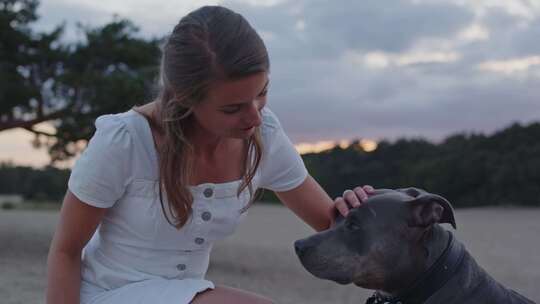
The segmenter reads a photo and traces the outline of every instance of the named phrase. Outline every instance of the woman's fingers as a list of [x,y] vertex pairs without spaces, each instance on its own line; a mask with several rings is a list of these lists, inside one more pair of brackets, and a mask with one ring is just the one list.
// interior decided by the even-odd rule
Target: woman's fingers
[[343,194],[343,198],[348,205],[353,208],[361,205],[361,199],[356,192],[348,189],[349,190],[345,190]]
[[362,187],[364,191],[368,194],[372,194],[376,191],[375,190],[371,185],[365,185]]
[[337,197],[334,201],[334,206],[339,212],[342,216],[346,217],[349,211],[349,207],[345,201],[342,197]]
[[342,197],[337,197],[334,201],[334,206],[342,216],[346,217],[349,211],[349,209],[358,207],[368,199],[369,195],[374,193],[374,188],[369,185],[360,186],[356,187],[352,190],[349,189],[345,190]]
[[357,196],[361,203],[362,203],[367,200],[368,196],[368,195],[363,187],[355,187],[353,191],[354,191],[355,196]]

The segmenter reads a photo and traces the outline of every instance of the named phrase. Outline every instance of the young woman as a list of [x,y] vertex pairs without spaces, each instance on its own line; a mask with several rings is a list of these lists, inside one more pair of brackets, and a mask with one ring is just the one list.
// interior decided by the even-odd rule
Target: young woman
[[269,62],[266,48],[258,35],[243,17],[223,7],[202,7],[181,19],[164,45],[161,69],[161,91],[157,100],[123,113],[101,116],[96,121],[96,132],[73,168],[58,225],[49,253],[47,299],[48,304],[77,303],[89,304],[154,303],[272,303],[269,299],[230,287],[216,286],[204,279],[213,242],[233,233],[237,224],[244,217],[257,189],[264,188],[274,191],[283,203],[303,220],[317,230],[323,230],[331,225],[336,209],[344,215],[367,198],[368,186],[346,191],[344,197],[332,201],[308,173],[300,157],[283,131],[275,115],[265,106],[269,83]]

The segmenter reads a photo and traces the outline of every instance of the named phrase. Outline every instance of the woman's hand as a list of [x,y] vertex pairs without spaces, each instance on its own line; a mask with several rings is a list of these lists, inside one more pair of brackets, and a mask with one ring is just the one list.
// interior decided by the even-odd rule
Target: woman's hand
[[367,197],[374,192],[374,188],[369,185],[365,185],[361,187],[360,186],[356,187],[352,190],[348,189],[343,192],[343,196],[335,198],[333,208],[337,210],[343,217],[346,217],[349,211],[349,209],[358,207],[369,198]]

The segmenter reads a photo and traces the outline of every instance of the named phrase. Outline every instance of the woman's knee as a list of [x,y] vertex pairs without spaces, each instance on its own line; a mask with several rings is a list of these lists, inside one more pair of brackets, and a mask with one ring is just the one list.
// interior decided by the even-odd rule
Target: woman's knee
[[191,303],[194,304],[216,304],[221,303],[250,304],[274,304],[274,301],[266,297],[247,291],[235,288],[224,286],[216,286],[216,288],[197,294]]

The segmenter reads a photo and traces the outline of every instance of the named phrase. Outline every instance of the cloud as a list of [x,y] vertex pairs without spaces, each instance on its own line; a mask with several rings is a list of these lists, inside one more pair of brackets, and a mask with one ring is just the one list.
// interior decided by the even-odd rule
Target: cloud
[[94,25],[104,24],[112,19],[112,14],[87,5],[81,4],[58,1],[41,1],[37,11],[39,18],[37,22],[31,25],[37,32],[49,32],[60,24],[65,23],[66,26],[63,38],[64,42],[70,42],[79,40],[82,34],[77,30],[76,25],[79,21],[84,24],[91,20]]
[[[537,44],[537,18],[523,18],[523,9],[486,3],[475,5],[456,1],[394,1],[390,4],[377,1],[291,1],[264,8],[252,6],[236,7],[257,29],[271,34],[272,38],[267,42],[272,58],[272,86],[269,105],[277,112],[289,134],[296,141],[311,141],[322,139],[363,137],[368,138],[395,138],[401,136],[424,136],[436,141],[456,131],[492,132],[516,121],[528,122],[540,118],[540,110],[536,103],[540,92],[528,86],[538,87],[539,78],[536,66],[532,65],[519,76],[509,76],[485,67],[485,62],[505,62],[522,58],[533,58]],[[224,2],[234,7],[236,2]]]
[[47,0],[41,2],[38,8],[39,20],[33,27],[37,29],[50,30],[56,25],[64,21],[68,24],[65,41],[72,41],[77,40],[80,36],[75,27],[76,23],[80,22],[86,25],[97,26],[105,24],[111,21],[114,15],[132,20],[141,30],[141,35],[148,37],[160,37],[169,33],[182,16],[194,9],[203,5],[214,5],[219,3],[219,1],[209,1],[195,0],[187,1],[161,0],[157,6],[156,1],[150,0],[124,0],[104,1],[82,0]]
[[159,10],[153,1],[137,0],[130,6],[124,1],[99,2],[86,0],[82,2],[50,0],[41,5],[42,25],[53,24],[63,19],[90,21],[100,25],[107,22],[115,11],[141,27],[143,36],[167,34],[178,20],[190,10],[204,3],[220,3],[243,14],[259,32],[267,44],[272,64],[269,105],[278,115],[291,138],[297,142],[353,138],[394,138],[402,136],[423,136],[436,140],[455,132],[470,131],[492,132],[516,121],[526,122],[540,119],[540,108],[537,101],[540,96],[540,38],[540,6],[531,1],[465,0],[421,0],[367,1],[345,0],[341,1],[317,0],[231,0],[207,2],[195,1],[161,1]]
[[529,56],[529,57],[506,60],[492,61],[487,61],[479,64],[478,69],[482,70],[502,73],[509,74],[521,72],[525,72],[531,69],[535,68],[535,66],[540,65],[540,56]]

